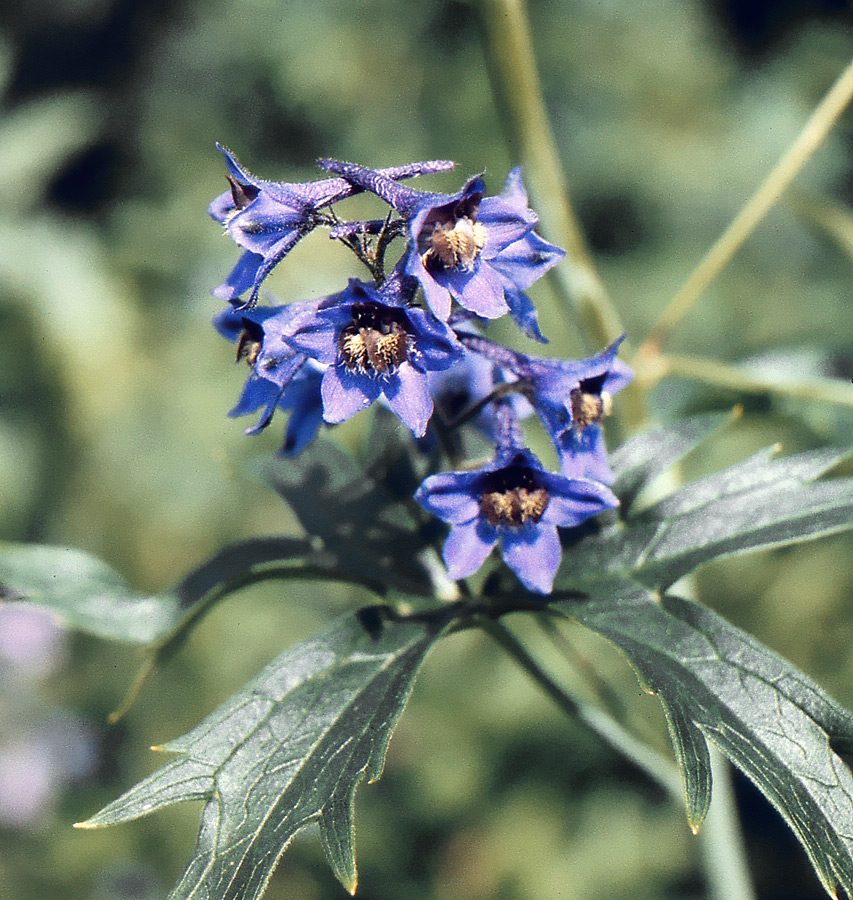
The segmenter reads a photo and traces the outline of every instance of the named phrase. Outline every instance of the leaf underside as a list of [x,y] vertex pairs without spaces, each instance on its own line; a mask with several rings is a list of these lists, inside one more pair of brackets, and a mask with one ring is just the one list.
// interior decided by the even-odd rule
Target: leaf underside
[[368,630],[358,615],[339,619],[321,635],[282,654],[249,685],[185,735],[159,748],[179,756],[84,823],[82,827],[98,827],[134,819],[176,802],[201,799],[205,801],[197,847],[181,881],[169,896],[171,900],[257,900],[262,894],[278,860],[295,834],[311,823],[318,821],[329,860],[347,890],[354,891],[356,878],[352,812],[354,793],[363,776],[375,781],[381,773],[387,745],[425,655],[441,631],[437,626],[424,623],[384,621]]

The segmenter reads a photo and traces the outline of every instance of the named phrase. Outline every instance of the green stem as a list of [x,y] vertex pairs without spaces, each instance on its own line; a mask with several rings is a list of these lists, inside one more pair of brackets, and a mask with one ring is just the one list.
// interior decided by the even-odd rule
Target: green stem
[[498,643],[567,715],[581,721],[620,754],[628,759],[657,783],[679,804],[683,803],[681,779],[674,765],[634,736],[606,712],[572,696],[552,679],[536,661],[514,634],[498,621],[486,618],[478,624]]
[[734,794],[730,766],[728,762],[716,748],[709,744],[713,783],[713,799],[699,835],[704,866],[709,885],[709,900],[756,900],[744,848],[743,837]]
[[649,388],[668,376],[677,376],[700,381],[725,389],[771,394],[818,403],[831,403],[853,409],[853,388],[845,381],[815,377],[807,379],[786,381],[752,372],[743,367],[700,357],[664,354],[646,358],[637,370],[637,378]]
[[546,110],[536,65],[527,13],[523,0],[478,0],[486,61],[512,155],[522,164],[545,234],[567,250],[567,260],[549,273],[564,311],[580,329],[587,349],[600,349],[623,332],[618,315],[609,298],[595,267],[579,222],[573,210]]
[[834,124],[853,98],[853,61],[845,69],[813,112],[795,141],[764,180],[721,236],[711,247],[672,299],[640,350],[640,355],[654,355],[669,337],[672,331],[720,271],[725,267],[788,187],[799,172],[823,142]]

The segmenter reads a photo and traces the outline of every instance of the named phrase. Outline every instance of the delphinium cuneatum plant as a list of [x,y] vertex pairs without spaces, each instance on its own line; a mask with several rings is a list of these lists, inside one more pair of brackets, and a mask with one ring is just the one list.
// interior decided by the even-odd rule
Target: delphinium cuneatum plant
[[[634,434],[608,455],[603,424],[628,396],[636,424],[639,395],[631,367],[619,356],[625,335],[605,332],[614,319],[592,276],[562,279],[581,309],[580,327],[600,345],[581,360],[524,353],[493,338],[491,322],[507,316],[526,337],[545,342],[528,289],[550,269],[587,266],[580,244],[565,251],[541,236],[518,167],[495,194],[477,174],[449,194],[413,187],[409,180],[449,171],[451,162],[433,161],[376,169],[330,159],[320,160],[323,176],[307,183],[261,181],[222,147],[228,184],[208,210],[241,250],[237,263],[213,293],[223,303],[214,324],[249,372],[232,416],[255,415],[251,435],[286,420],[283,444],[268,479],[297,516],[303,533],[246,540],[223,549],[162,595],[142,597],[104,563],[65,548],[6,546],[0,555],[2,598],[48,606],[80,630],[149,649],[149,669],[176,651],[192,627],[211,606],[252,582],[308,578],[357,584],[373,594],[373,603],[343,615],[311,639],[288,648],[245,687],[188,733],[156,748],[172,755],[165,765],[80,826],[94,828],[131,820],[184,800],[204,801],[197,846],[170,899],[253,900],[260,897],[294,834],[316,823],[330,865],[347,891],[357,888],[352,808],[358,783],[380,777],[389,740],[431,648],[453,632],[482,628],[558,703],[686,804],[688,826],[699,832],[711,801],[712,744],[753,781],[795,831],[827,892],[853,894],[853,775],[845,760],[853,750],[853,716],[794,666],[680,590],[695,567],[718,557],[820,537],[853,526],[853,478],[825,477],[846,454],[824,449],[778,458],[769,450],[698,481],[661,490],[662,477],[727,417],[706,414]],[[553,681],[505,623],[511,614],[549,623],[572,618],[622,649],[644,686],[663,703],[678,770],[607,715],[570,695]],[[282,303],[261,294],[267,278],[301,239],[331,238],[354,255],[359,273],[327,297]],[[368,451],[358,460],[335,443],[334,426],[357,415],[370,416]],[[652,371],[655,348],[688,302],[682,297],[636,359],[638,373]],[[347,219],[347,199],[360,192],[373,196],[375,219]],[[694,294],[744,234],[730,240],[686,294]],[[528,446],[536,430],[548,440],[551,461],[543,462]]]

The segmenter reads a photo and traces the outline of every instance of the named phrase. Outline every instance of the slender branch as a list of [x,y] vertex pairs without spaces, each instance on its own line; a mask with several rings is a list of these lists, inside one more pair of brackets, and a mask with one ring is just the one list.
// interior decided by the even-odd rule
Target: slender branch
[[756,900],[744,847],[743,837],[732,783],[731,768],[728,762],[714,746],[709,746],[714,790],[711,804],[699,835],[704,867],[709,886],[709,900]]
[[547,674],[515,636],[501,623],[493,619],[485,619],[479,625],[499,644],[566,714],[583,722],[612,748],[628,759],[657,783],[679,804],[683,803],[681,780],[674,765],[634,736],[606,712],[598,708],[573,697]]
[[545,106],[535,60],[529,24],[523,0],[479,0],[478,4],[484,36],[484,50],[494,93],[503,113],[501,117],[512,153],[522,164],[539,212],[543,229],[549,238],[565,247],[568,255],[566,261],[549,272],[563,310],[579,326],[588,350],[605,346],[623,331],[618,315],[602,283],[589,251],[579,222],[573,210]]
[[851,61],[814,111],[797,138],[721,236],[712,246],[670,302],[639,351],[637,356],[654,355],[668,339],[672,331],[716,276],[728,263],[822,143],[834,124],[853,98],[853,61]]
[[819,403],[829,403],[853,409],[853,387],[848,382],[837,379],[815,377],[797,380],[786,380],[763,375],[741,366],[699,357],[663,354],[645,358],[636,370],[637,379],[650,388],[667,376],[676,376],[700,381],[719,387],[733,390],[771,394]]

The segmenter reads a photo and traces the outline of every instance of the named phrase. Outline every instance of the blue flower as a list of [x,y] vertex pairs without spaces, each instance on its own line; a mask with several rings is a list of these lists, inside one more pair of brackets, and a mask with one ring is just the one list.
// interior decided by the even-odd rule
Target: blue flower
[[442,552],[451,579],[465,578],[477,571],[499,541],[505,562],[529,590],[544,594],[550,593],[562,556],[558,527],[574,527],[595,514],[618,505],[617,499],[605,485],[587,479],[571,478],[545,471],[535,456],[527,448],[508,447],[498,450],[495,460],[478,470],[442,473],[427,477],[415,494],[415,498],[426,510],[452,525]]
[[263,406],[264,411],[258,424],[245,430],[245,434],[255,434],[267,426],[277,408],[291,413],[285,434],[284,442],[280,451],[281,455],[290,457],[298,455],[314,438],[322,422],[322,405],[320,393],[320,386],[324,369],[309,358],[295,373],[287,385],[282,390],[273,382],[252,373],[248,379],[238,403],[229,413],[230,418],[255,412]]
[[423,436],[434,408],[427,377],[428,372],[447,368],[464,352],[451,329],[424,311],[407,305],[415,287],[396,270],[380,289],[353,279],[345,290],[320,302],[315,311],[298,317],[288,329],[288,340],[293,348],[328,366],[322,380],[321,391],[325,422],[334,423],[345,421],[383,395],[390,408],[417,437]]
[[238,344],[237,358],[246,360],[252,369],[237,405],[229,412],[229,416],[236,417],[262,410],[258,423],[244,430],[246,434],[257,434],[268,426],[276,409],[290,410],[291,414],[282,451],[287,456],[297,455],[315,436],[322,418],[320,385],[324,369],[288,344],[287,331],[298,317],[317,308],[318,300],[278,307],[259,307],[249,310],[227,309],[215,319],[215,325],[222,335]]
[[[318,210],[358,192],[360,188],[341,178],[333,178],[304,183],[269,182],[254,177],[240,165],[229,151],[217,144],[226,161],[230,189],[217,197],[208,207],[209,215],[224,226],[234,241],[245,250],[225,282],[213,291],[216,296],[234,303],[247,290],[252,289],[244,306],[251,307],[256,303],[261,284],[274,267],[286,256],[299,240],[321,223]],[[381,170],[384,176],[392,180],[450,169],[453,164],[447,161],[432,161]]]
[[539,219],[528,207],[519,167],[511,170],[501,196],[484,198],[485,186],[480,176],[470,179],[459,193],[448,195],[422,192],[396,184],[376,171],[334,160],[321,160],[320,165],[349,179],[359,186],[376,194],[396,209],[407,221],[409,243],[403,262],[404,271],[420,282],[429,307],[438,318],[446,322],[450,314],[452,297],[464,308],[486,318],[497,318],[509,312],[527,333],[541,339],[532,305],[522,292],[566,254],[531,232]]
[[630,382],[633,376],[632,370],[616,356],[624,335],[599,353],[587,359],[573,362],[528,357],[527,366],[531,389],[531,399],[558,452],[563,475],[590,478],[609,484],[614,480],[607,460],[601,421],[610,413],[612,396]]

